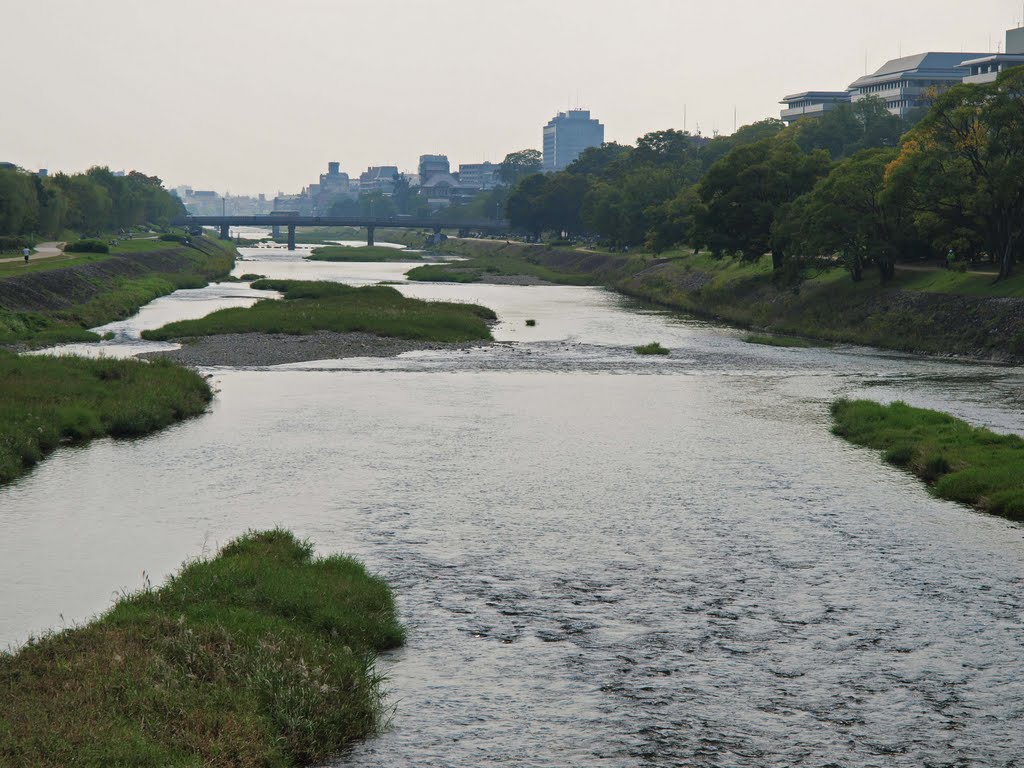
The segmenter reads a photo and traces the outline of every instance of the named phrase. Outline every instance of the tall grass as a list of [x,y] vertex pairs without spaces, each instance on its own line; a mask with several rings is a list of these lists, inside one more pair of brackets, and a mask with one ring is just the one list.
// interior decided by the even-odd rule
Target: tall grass
[[247,534],[227,545],[214,559],[188,563],[163,587],[122,598],[109,613],[83,627],[35,639],[13,655],[0,655],[0,764],[7,766],[132,766],[248,768],[321,764],[354,740],[372,734],[381,723],[380,679],[373,667],[374,654],[405,642],[389,587],[353,559],[337,556],[314,559],[311,545],[282,530]]
[[832,406],[835,433],[856,444],[882,450],[885,461],[910,471],[930,484],[938,496],[1017,520],[1024,520],[1024,440],[1015,435],[1000,435],[983,428],[976,428],[945,413],[911,407],[900,401],[885,407],[877,402],[838,400]]
[[102,436],[129,437],[147,434],[180,420],[204,412],[212,396],[208,383],[197,373],[166,361],[149,363],[133,360],[93,360],[75,357],[19,356],[0,350],[0,484],[7,483],[21,475],[62,444],[84,442]]
[[284,293],[284,301],[269,299],[261,301],[249,308],[231,308],[217,311],[201,319],[175,322],[143,333],[144,339],[159,340],[196,336],[258,332],[265,333],[306,335],[319,331],[350,332],[360,331],[388,337],[443,342],[460,342],[492,339],[487,322],[496,319],[494,311],[478,305],[427,301],[408,298],[392,287],[375,285],[356,288],[339,283],[279,280],[260,280],[251,284],[254,289],[277,290]]

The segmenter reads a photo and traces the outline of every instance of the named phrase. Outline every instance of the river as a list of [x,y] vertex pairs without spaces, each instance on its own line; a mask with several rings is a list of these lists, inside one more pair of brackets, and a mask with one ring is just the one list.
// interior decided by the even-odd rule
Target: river
[[[321,552],[354,554],[393,584],[409,634],[408,646],[381,659],[394,712],[389,730],[346,753],[337,766],[1012,766],[1024,755],[1024,624],[1024,527],[933,498],[917,480],[830,434],[828,404],[837,396],[897,399],[946,411],[998,430],[1024,433],[1024,377],[1020,370],[855,349],[783,349],[746,344],[740,332],[646,308],[596,288],[407,284],[407,295],[480,302],[498,311],[497,346],[462,352],[411,353],[394,359],[328,361],[258,369],[208,368],[218,394],[209,414],[139,441],[105,441],[58,451],[28,476],[0,491],[0,644],[17,644],[46,627],[68,626],[106,608],[118,591],[158,582],[188,557],[210,552],[245,529],[282,525],[314,540]],[[139,329],[251,300],[248,287],[224,284],[159,299],[134,318],[111,326],[117,338],[79,351],[127,354],[155,346],[137,340]],[[275,250],[247,249],[235,272],[365,282],[401,279],[408,264],[314,264]],[[631,347],[656,340],[673,350],[669,358],[637,357]]]

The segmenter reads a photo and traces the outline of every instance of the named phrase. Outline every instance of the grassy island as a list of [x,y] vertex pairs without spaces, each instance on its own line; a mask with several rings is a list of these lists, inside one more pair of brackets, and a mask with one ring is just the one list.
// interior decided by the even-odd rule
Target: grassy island
[[1024,440],[1015,435],[1000,435],[983,428],[977,428],[944,413],[911,407],[900,401],[887,406],[875,402],[839,400],[832,405],[834,433],[856,444],[884,451],[884,459],[891,464],[907,469],[931,485],[935,493],[942,498],[968,504],[978,509],[1018,520],[1024,520]]
[[85,442],[102,436],[129,437],[144,435],[204,411],[213,396],[208,384],[199,374],[166,361],[147,363],[134,360],[86,359],[75,357],[19,356],[0,350],[0,475],[0,484],[7,483],[25,473],[40,460],[61,445]]
[[386,337],[443,342],[461,342],[492,339],[487,322],[497,319],[495,313],[487,308],[471,304],[425,301],[405,297],[393,287],[379,285],[356,287],[325,281],[260,280],[251,284],[256,289],[282,291],[285,300],[265,299],[248,308],[230,308],[217,311],[202,319],[174,322],[157,329],[142,332],[144,338],[155,340],[237,333],[254,333],[308,335],[318,331],[349,332],[364,332]]
[[382,246],[364,246],[358,247],[335,245],[314,248],[307,259],[315,261],[340,262],[378,262],[401,261],[416,261],[421,259],[421,255],[417,252],[410,251],[404,248],[393,248]]
[[35,639],[15,653],[0,655],[0,764],[7,766],[126,766],[267,768],[321,764],[356,739],[372,734],[381,723],[380,679],[373,668],[374,653],[402,645],[404,636],[389,588],[355,560],[339,556],[314,559],[311,545],[282,530],[248,534],[227,545],[214,559],[188,563],[162,587],[122,598],[106,615],[85,626]]

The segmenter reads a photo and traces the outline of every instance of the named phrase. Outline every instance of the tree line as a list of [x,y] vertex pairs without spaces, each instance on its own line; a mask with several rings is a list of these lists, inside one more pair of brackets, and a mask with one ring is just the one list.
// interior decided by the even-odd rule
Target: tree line
[[159,178],[133,171],[125,176],[115,175],[107,167],[94,167],[83,173],[68,175],[60,173],[50,177],[41,177],[17,168],[0,168],[0,236],[10,238],[57,238],[67,229],[83,235],[96,235],[151,224],[162,224],[185,212],[179,199],[164,188]]
[[507,215],[515,227],[538,238],[547,231],[570,237],[593,237],[616,247],[645,246],[656,252],[683,246],[706,250],[716,257],[734,256],[754,261],[770,253],[776,275],[798,279],[815,265],[843,263],[854,280],[861,280],[866,267],[876,267],[883,282],[892,278],[897,261],[953,256],[959,262],[988,259],[998,266],[1000,278],[1010,275],[1024,248],[1024,66],[1002,73],[994,84],[961,84],[932,95],[932,105],[905,120],[890,114],[882,100],[873,97],[788,126],[773,118],[745,126],[730,136],[708,140],[674,129],[643,135],[633,147],[611,143],[587,150],[561,174],[530,174],[519,180],[507,200]]

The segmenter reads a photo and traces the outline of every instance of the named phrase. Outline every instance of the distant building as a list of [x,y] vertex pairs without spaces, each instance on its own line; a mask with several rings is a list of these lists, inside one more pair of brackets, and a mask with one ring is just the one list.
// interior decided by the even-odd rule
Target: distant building
[[561,171],[578,158],[586,148],[601,146],[604,142],[604,126],[597,120],[591,118],[589,110],[576,109],[557,114],[543,129],[543,170],[548,171]]
[[347,195],[350,190],[350,178],[348,174],[340,171],[340,162],[333,161],[328,163],[328,172],[319,176],[319,193],[326,196],[335,197],[339,195]]
[[434,173],[425,183],[420,184],[420,191],[432,208],[440,208],[472,198],[479,189],[467,187],[458,179],[451,174]]
[[359,176],[359,193],[366,193],[379,192],[389,195],[393,193],[396,179],[400,174],[397,166],[372,166]]
[[1024,65],[1024,27],[1006,31],[1006,52],[977,58],[966,58],[960,65],[969,70],[970,74],[964,77],[964,83],[982,84],[994,82],[1001,72],[1016,66]]
[[499,174],[500,165],[489,162],[474,164],[460,164],[458,174],[458,180],[463,187],[484,191],[493,189],[502,184]]
[[943,90],[963,81],[971,72],[970,68],[964,66],[963,62],[991,56],[986,53],[966,53],[928,52],[889,61],[875,72],[859,79],[850,85],[849,89],[853,103],[872,96],[880,97],[884,100],[890,113],[905,118],[911,110],[928,104],[930,93]]
[[419,179],[421,184],[427,181],[433,176],[439,174],[446,175],[451,173],[449,158],[445,155],[421,155],[419,159],[418,170]]
[[842,105],[851,103],[851,94],[846,91],[809,91],[786,96],[779,102],[785,106],[781,113],[781,119],[789,125],[802,118],[815,118],[820,117]]

